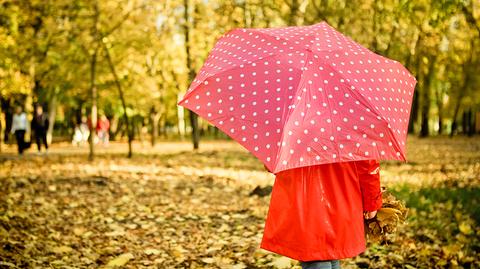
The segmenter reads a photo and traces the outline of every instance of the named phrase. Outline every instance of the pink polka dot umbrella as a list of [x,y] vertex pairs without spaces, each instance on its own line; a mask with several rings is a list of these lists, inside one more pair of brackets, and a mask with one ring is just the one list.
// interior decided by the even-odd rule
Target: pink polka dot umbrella
[[223,35],[217,42],[185,95],[179,104],[193,111],[216,126],[243,146],[263,162],[273,173],[294,168],[327,163],[371,159],[385,159],[405,160],[405,145],[412,99],[416,80],[400,63],[376,54],[340,33],[325,22],[309,26],[254,29],[234,29]]

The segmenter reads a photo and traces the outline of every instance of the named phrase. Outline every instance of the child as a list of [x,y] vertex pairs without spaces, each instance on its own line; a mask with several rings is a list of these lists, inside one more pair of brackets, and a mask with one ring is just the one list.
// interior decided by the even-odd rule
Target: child
[[340,268],[339,259],[353,257],[365,251],[365,243],[363,218],[373,218],[382,204],[382,200],[379,177],[379,161],[366,160],[308,166],[282,171],[276,174],[270,205],[261,246],[261,248],[301,261],[302,269],[331,269]]
[[104,146],[108,145],[109,139],[109,135],[110,123],[108,119],[105,115],[101,115],[101,116],[98,122],[97,123],[97,128],[96,126],[97,134],[99,139],[102,143]]

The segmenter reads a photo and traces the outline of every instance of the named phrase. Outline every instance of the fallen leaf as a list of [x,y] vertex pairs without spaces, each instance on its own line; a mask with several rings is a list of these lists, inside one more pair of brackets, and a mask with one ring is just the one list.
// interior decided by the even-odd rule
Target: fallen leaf
[[201,261],[207,264],[213,264],[215,261],[213,258],[209,257],[205,258],[202,258]]
[[60,247],[55,247],[51,250],[55,253],[59,254],[68,253],[72,251],[73,249],[71,247],[67,246],[58,246]]
[[282,269],[291,267],[291,259],[286,257],[277,257],[272,260],[269,265],[273,266],[275,268]]
[[461,222],[459,225],[459,229],[463,234],[468,235],[472,234],[473,232],[473,230],[470,224],[466,222]]
[[160,254],[160,250],[156,249],[147,249],[143,252],[147,255],[156,255]]
[[108,268],[118,267],[123,266],[129,262],[130,260],[134,258],[133,254],[129,253],[124,253],[126,254],[121,254],[121,255],[108,262],[106,266]]

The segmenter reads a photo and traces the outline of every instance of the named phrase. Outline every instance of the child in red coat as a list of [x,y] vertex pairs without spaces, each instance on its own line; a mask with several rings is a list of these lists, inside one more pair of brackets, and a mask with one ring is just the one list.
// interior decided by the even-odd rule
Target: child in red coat
[[325,164],[296,168],[277,173],[274,185],[263,237],[261,244],[261,248],[301,261],[302,268],[306,269],[323,268],[340,268],[339,259],[353,257],[365,251],[365,243],[363,218],[373,218],[382,204],[379,171],[379,162],[371,160]]

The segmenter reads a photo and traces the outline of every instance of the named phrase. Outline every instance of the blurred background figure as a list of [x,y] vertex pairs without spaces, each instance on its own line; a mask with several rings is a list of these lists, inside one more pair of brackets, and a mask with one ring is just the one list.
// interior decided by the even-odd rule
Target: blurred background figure
[[21,106],[17,106],[19,107],[16,107],[15,114],[13,115],[12,122],[11,133],[15,135],[16,140],[18,148],[18,152],[21,156],[22,155],[25,149],[29,147],[27,145],[25,142],[25,134],[27,130],[28,126],[28,123],[26,114]]
[[82,116],[80,123],[77,123],[74,130],[74,136],[73,134],[72,144],[79,146],[87,143],[90,133],[89,127],[87,123],[87,118],[84,116]]
[[104,145],[108,145],[109,140],[109,136],[110,122],[106,116],[105,115],[101,115],[100,119],[98,120],[96,128],[97,134],[99,141],[100,142]]
[[41,105],[37,105],[36,108],[34,116],[32,120],[31,126],[35,139],[37,146],[38,152],[41,152],[41,147],[43,142],[43,144],[46,152],[48,152],[47,133],[47,132],[49,125],[48,115],[47,114],[43,112],[43,108]]

